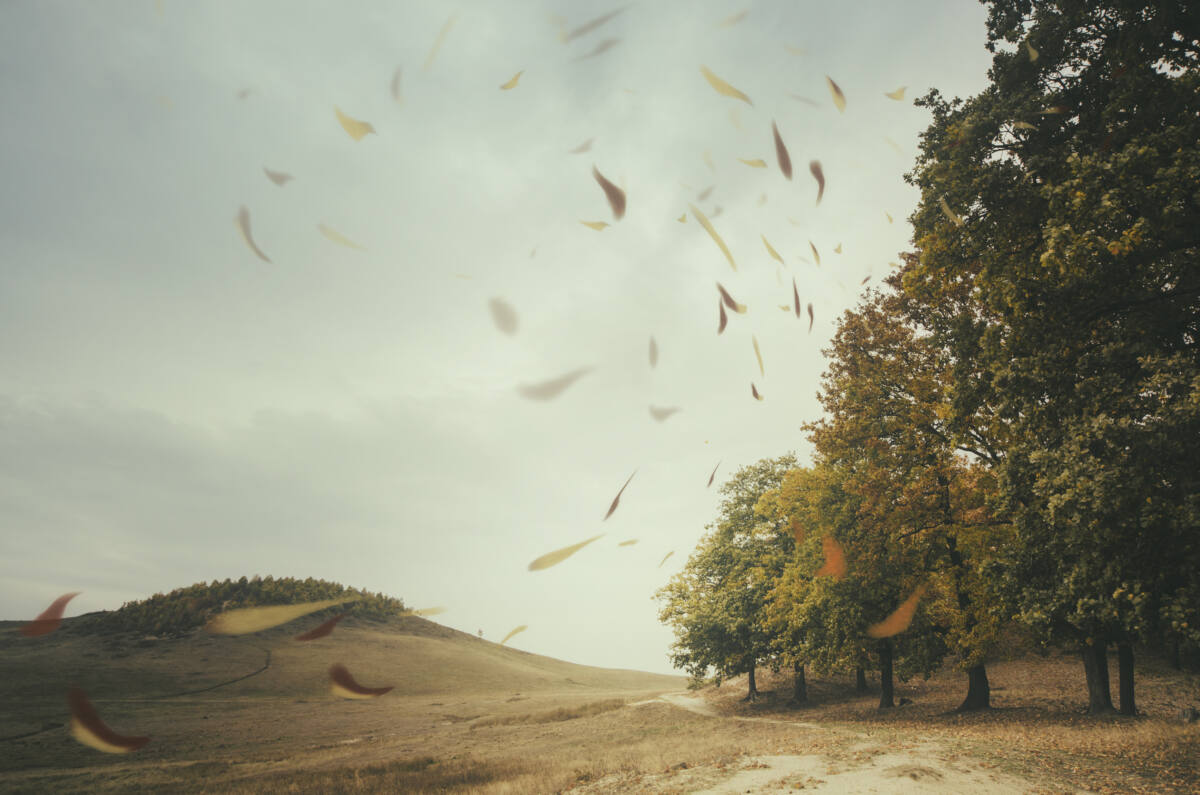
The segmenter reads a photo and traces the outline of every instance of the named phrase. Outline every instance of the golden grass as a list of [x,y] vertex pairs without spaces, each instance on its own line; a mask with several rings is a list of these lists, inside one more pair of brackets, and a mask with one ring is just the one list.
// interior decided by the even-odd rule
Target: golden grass
[[622,708],[628,702],[623,699],[609,699],[571,707],[562,707],[544,712],[483,717],[471,723],[471,729],[490,726],[560,722],[589,716],[616,709]]

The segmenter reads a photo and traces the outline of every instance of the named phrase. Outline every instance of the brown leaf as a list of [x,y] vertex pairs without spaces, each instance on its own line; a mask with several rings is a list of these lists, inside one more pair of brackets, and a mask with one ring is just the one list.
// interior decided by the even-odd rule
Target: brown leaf
[[702,201],[706,200],[710,196],[712,192],[715,188],[715,185],[712,185],[700,192],[697,196],[697,200]]
[[807,305],[807,312],[810,319],[810,325],[808,330],[810,334],[813,327],[814,318],[814,314],[813,305],[810,301]]
[[325,637],[331,634],[338,623],[347,616],[345,614],[339,614],[321,624],[309,631],[296,636],[294,639],[298,641],[309,641]]
[[390,88],[394,100],[398,103],[402,102],[401,91],[401,83],[402,69],[401,67],[397,67],[392,80]]
[[725,330],[728,320],[723,301],[719,301],[719,321],[718,334],[721,334]]
[[249,212],[246,207],[242,206],[235,221],[235,224],[239,231],[244,241],[253,252],[264,261],[270,263],[271,261],[259,248],[254,241],[251,233]]
[[781,172],[787,179],[791,180],[792,176],[792,167],[789,153],[782,139],[779,131],[775,122],[773,120],[772,125],[777,161]]
[[612,502],[608,511],[604,517],[605,520],[610,517],[617,508],[619,504],[619,500],[625,489],[629,484],[637,470],[635,469],[634,473],[630,475],[630,476],[617,494]]
[[589,150],[595,138],[591,138],[578,146],[574,149],[569,151],[568,153],[575,154],[583,153]]
[[607,198],[614,215],[615,219],[620,220],[624,215],[626,207],[626,197],[624,191],[610,181],[601,174],[594,165],[593,172],[594,177],[601,187]]
[[810,249],[811,249],[815,259],[816,265],[820,266],[820,256],[818,250],[810,239]]
[[719,460],[717,465],[714,468],[707,483],[707,487],[711,487],[715,476],[715,474],[720,465],[721,461]]
[[549,400],[557,397],[577,380],[593,368],[585,367],[574,370],[556,378],[534,384],[522,384],[517,387],[518,393],[523,397],[533,400]]
[[652,336],[649,343],[649,362],[652,369],[656,366],[658,359],[658,348],[654,337]]
[[592,20],[563,35],[560,40],[565,43],[590,33],[620,14],[626,9],[623,7]]
[[80,743],[108,753],[128,753],[138,749],[150,742],[150,738],[145,736],[137,737],[119,735],[106,725],[88,699],[86,693],[78,687],[72,687],[68,690],[67,701],[71,714],[70,733]]
[[839,111],[844,113],[846,102],[845,95],[837,84],[828,76],[825,76],[835,105]]
[[368,688],[358,683],[343,664],[338,663],[330,667],[329,672],[331,683],[331,691],[336,695],[349,699],[361,700],[379,697],[391,691],[393,687]]
[[650,406],[649,411],[653,419],[659,422],[663,422],[673,414],[682,410],[677,407],[662,407]]
[[507,303],[499,298],[492,298],[489,302],[489,308],[496,327],[502,332],[509,335],[515,334],[518,328],[518,317],[514,309]]
[[752,381],[752,396],[757,400],[762,401],[763,399],[757,390],[757,388]]
[[737,313],[742,314],[746,313],[747,307],[743,304],[736,302],[723,286],[718,281],[716,285],[725,306]]
[[825,186],[825,178],[823,172],[822,166],[819,160],[810,160],[810,172],[818,184],[818,192],[816,200],[816,205],[820,204]]
[[602,41],[595,46],[592,51],[573,59],[575,62],[600,55],[613,47],[620,42],[620,38],[609,38]]
[[81,592],[72,592],[57,597],[46,610],[41,613],[32,621],[22,626],[19,631],[24,637],[35,637],[42,636],[52,633],[60,627],[63,614],[68,603]]
[[263,169],[265,174],[272,182],[278,186],[282,186],[287,182],[293,179],[292,175],[286,173],[273,171],[264,167]]
[[794,308],[795,314],[797,318],[801,318],[801,305],[798,293],[798,289],[796,285],[795,278],[793,278],[793,286]]

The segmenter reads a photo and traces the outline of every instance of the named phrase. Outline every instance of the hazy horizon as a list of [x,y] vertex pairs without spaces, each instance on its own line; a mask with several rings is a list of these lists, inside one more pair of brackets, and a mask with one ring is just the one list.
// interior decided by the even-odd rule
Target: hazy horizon
[[[65,615],[94,612],[198,582],[246,576],[315,577],[402,598],[410,608],[447,607],[434,621],[493,641],[526,624],[508,646],[585,665],[668,673],[671,636],[652,600],[717,516],[718,486],[741,467],[793,451],[806,463],[811,452],[800,426],[821,416],[815,395],[836,319],[909,248],[917,191],[903,182],[930,114],[911,103],[930,89],[966,98],[986,86],[985,9],[977,3],[735,4],[632,3],[599,28],[561,43],[557,15],[568,32],[621,6],[549,1],[522,5],[256,2],[242,5],[140,0],[117,3],[16,2],[0,7],[0,99],[11,112],[0,129],[4,255],[0,263],[0,616],[30,620],[63,592],[80,591]],[[591,370],[552,401],[527,400],[516,389],[587,367]],[[717,335],[717,281],[749,308]],[[528,572],[534,558],[603,533],[604,537],[554,567]],[[616,221],[592,168],[627,190],[628,212]],[[498,297],[516,309],[517,333],[501,333],[488,307]],[[736,273],[687,206],[709,216],[737,262]],[[792,180],[779,173],[772,140],[773,120],[791,152]],[[700,73],[702,65],[750,97],[754,105],[717,93]],[[251,252],[233,223],[242,206],[267,263]],[[376,130],[355,142],[337,121],[335,107]],[[819,206],[808,161],[820,159],[827,184]],[[793,276],[814,323],[791,312]],[[846,94],[844,113],[832,103],[826,75]],[[603,520],[612,498],[636,469],[615,513]],[[321,224],[363,248],[344,247],[322,235]],[[682,409],[658,423],[648,406]],[[294,176],[277,186],[263,168]],[[785,258],[778,266],[761,237]],[[902,102],[884,96],[906,85]]]

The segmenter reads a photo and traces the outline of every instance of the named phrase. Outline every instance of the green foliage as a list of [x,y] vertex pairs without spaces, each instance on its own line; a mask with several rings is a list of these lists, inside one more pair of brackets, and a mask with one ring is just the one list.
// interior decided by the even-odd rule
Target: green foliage
[[710,668],[715,669],[717,681],[746,672],[773,653],[770,640],[760,621],[768,590],[792,552],[794,541],[786,523],[771,520],[755,509],[762,495],[779,485],[786,473],[797,465],[794,455],[790,454],[742,468],[721,487],[720,517],[716,527],[701,540],[685,567],[654,595],[663,605],[658,618],[673,628],[677,639],[672,647],[673,664],[688,671],[696,679],[704,678]]
[[164,636],[183,636],[203,627],[212,616],[224,611],[244,607],[290,604],[325,600],[345,596],[358,596],[357,601],[334,607],[315,615],[342,613],[362,618],[382,619],[406,613],[402,600],[384,595],[347,587],[337,583],[311,578],[306,579],[262,577],[256,576],[250,580],[244,576],[239,579],[199,583],[164,594],[156,594],[148,599],[126,603],[118,610],[93,616],[82,629],[86,631],[121,632],[134,632]]

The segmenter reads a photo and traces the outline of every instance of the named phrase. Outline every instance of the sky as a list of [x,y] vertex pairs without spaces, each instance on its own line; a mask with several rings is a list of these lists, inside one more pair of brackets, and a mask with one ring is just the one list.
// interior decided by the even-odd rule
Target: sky
[[[529,625],[509,645],[576,663],[670,673],[671,630],[658,622],[655,596],[718,517],[719,486],[741,467],[793,451],[807,464],[812,450],[800,425],[822,416],[816,396],[837,319],[911,247],[909,217],[920,195],[903,181],[931,115],[911,102],[935,86],[944,96],[971,96],[986,86],[985,8],[974,2],[642,2],[608,6],[582,2],[234,2],[14,0],[0,10],[0,537],[0,618],[32,619],[62,592],[79,591],[66,616],[107,609],[196,582],[256,575],[317,577],[398,597],[413,608],[446,607],[438,622],[497,641],[518,625]],[[589,371],[553,400],[529,400],[517,390],[586,367]],[[535,557],[603,533],[603,537],[551,569],[528,571]],[[718,281],[747,309],[718,334]],[[617,221],[592,168],[626,190],[628,211]],[[517,332],[503,333],[488,306],[497,297],[516,311]],[[776,122],[794,165],[790,181],[776,163],[771,124]],[[731,250],[736,272],[688,207],[702,211]],[[713,90],[701,66],[748,95],[752,105]],[[334,107],[375,130],[355,141],[338,121]],[[234,222],[243,206],[264,262],[247,246]],[[820,204],[808,161],[820,160],[827,184]],[[793,279],[814,323],[791,312]],[[561,38],[609,11],[621,11],[588,33]],[[845,92],[844,112],[834,106],[827,75]],[[636,470],[611,518],[603,519],[616,492]],[[359,246],[352,249],[321,234],[321,224]],[[648,407],[681,409],[660,423]],[[280,187],[263,168],[294,177]]]

